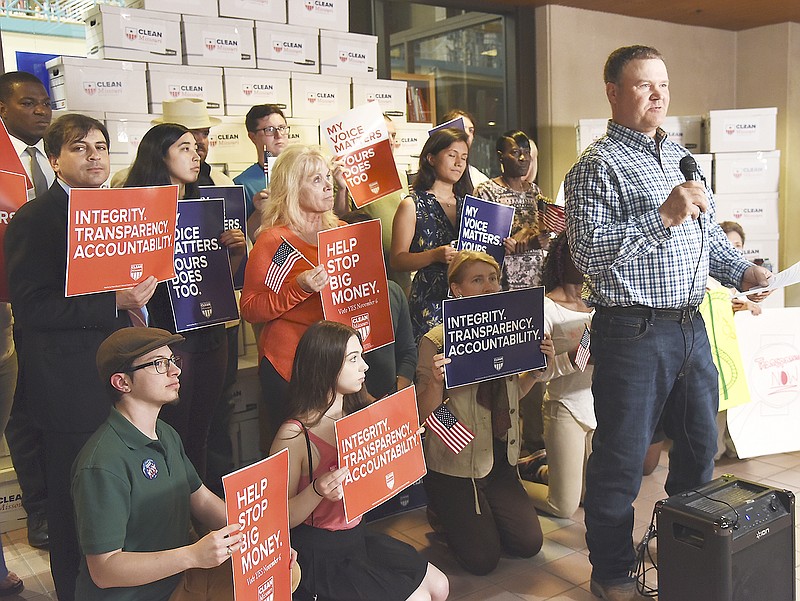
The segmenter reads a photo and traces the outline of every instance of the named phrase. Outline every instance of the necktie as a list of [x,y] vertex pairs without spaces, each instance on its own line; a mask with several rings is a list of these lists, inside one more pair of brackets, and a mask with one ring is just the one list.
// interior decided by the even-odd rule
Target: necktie
[[141,309],[129,309],[128,312],[132,327],[147,327],[147,322],[144,313]]
[[37,150],[35,147],[29,146],[26,150],[30,157],[31,161],[31,176],[34,184],[35,196],[38,197],[42,195],[47,191],[48,187],[47,179],[38,162],[37,157]]

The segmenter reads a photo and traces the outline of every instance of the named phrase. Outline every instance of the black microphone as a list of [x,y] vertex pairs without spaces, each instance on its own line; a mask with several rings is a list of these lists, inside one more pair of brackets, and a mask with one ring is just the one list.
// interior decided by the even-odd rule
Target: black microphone
[[[679,168],[686,181],[704,181],[698,170],[696,161],[692,155],[688,154],[681,158],[679,164]],[[703,227],[702,212],[696,217],[702,232]]]
[[696,161],[692,155],[686,155],[679,161],[679,168],[686,181],[702,181],[702,178],[698,170]]

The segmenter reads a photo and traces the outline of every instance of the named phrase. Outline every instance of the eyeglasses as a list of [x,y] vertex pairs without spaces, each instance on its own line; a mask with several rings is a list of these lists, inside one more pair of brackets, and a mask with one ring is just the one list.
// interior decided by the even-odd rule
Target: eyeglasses
[[264,135],[268,137],[273,137],[279,133],[282,135],[287,135],[290,130],[290,126],[286,125],[276,126],[269,126],[259,129],[252,131],[255,133],[263,132]]
[[126,372],[131,373],[135,371],[143,369],[150,366],[154,366],[158,374],[165,374],[168,372],[170,363],[179,369],[181,368],[182,361],[180,357],[173,355],[168,358],[161,357],[149,362],[132,367]]

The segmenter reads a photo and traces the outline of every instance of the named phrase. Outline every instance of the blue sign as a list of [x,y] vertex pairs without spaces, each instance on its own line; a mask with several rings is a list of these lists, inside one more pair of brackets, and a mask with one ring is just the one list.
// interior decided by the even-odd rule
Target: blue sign
[[174,262],[176,277],[167,284],[177,332],[206,327],[239,319],[238,303],[235,296],[228,252],[218,239],[224,229],[224,201],[220,199],[193,199],[178,201],[178,217],[175,240]]
[[[241,229],[247,240],[247,221],[244,186],[239,185],[232,186],[199,186],[200,196],[204,199],[209,198],[224,199],[225,219],[224,230]],[[237,271],[233,277],[235,290],[242,290],[244,282],[244,274],[247,261],[247,250],[244,258],[243,258]]]
[[544,333],[543,286],[483,295],[443,300],[444,354],[452,360],[445,367],[445,381],[447,389],[546,367],[546,359],[539,346]]
[[61,55],[39,53],[16,51],[15,55],[17,66],[17,70],[31,73],[41,80],[48,94],[52,98],[50,87],[49,75],[45,63],[50,60],[56,58]]
[[503,240],[510,236],[514,214],[514,206],[493,202],[467,195],[463,203],[458,240],[458,250],[469,250],[485,252],[491,256],[502,266],[505,255]]
[[428,131],[429,136],[436,131],[441,129],[448,128],[460,129],[460,130],[464,131],[466,130],[463,117],[460,116],[440,124],[434,127]]

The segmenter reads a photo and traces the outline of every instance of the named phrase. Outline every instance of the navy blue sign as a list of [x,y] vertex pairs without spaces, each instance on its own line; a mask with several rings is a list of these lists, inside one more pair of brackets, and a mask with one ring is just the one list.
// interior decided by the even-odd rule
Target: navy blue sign
[[219,241],[219,236],[224,230],[224,203],[222,199],[194,199],[178,201],[178,217],[175,240],[174,262],[176,277],[167,284],[177,331],[183,331],[201,328],[239,319],[238,306],[234,292],[227,249]]
[[444,335],[444,354],[452,360],[445,367],[445,384],[450,388],[546,367],[546,359],[539,347],[544,331],[544,317],[543,308],[544,288],[537,287],[477,296],[443,300]]
[[[225,219],[224,230],[239,229],[247,236],[247,222],[244,186],[239,185],[231,186],[199,186],[200,196],[204,199],[209,198],[224,199]],[[243,258],[237,271],[233,277],[235,290],[242,290],[244,282],[244,274],[247,261],[247,250],[244,258]]]
[[458,250],[471,250],[484,252],[490,255],[501,265],[505,256],[505,248],[502,241],[510,235],[514,213],[514,207],[477,198],[467,194],[463,204],[458,241]]

